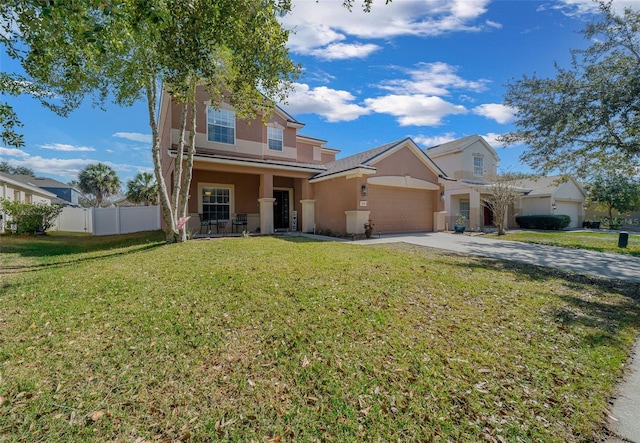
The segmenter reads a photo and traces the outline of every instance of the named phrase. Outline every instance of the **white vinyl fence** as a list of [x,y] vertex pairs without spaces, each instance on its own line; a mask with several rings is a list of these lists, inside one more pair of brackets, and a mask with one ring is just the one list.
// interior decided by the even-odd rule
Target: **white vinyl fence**
[[161,228],[160,206],[136,206],[131,207],[91,208],[79,208],[65,207],[52,228],[59,231],[93,233],[93,235],[109,235],[156,230]]

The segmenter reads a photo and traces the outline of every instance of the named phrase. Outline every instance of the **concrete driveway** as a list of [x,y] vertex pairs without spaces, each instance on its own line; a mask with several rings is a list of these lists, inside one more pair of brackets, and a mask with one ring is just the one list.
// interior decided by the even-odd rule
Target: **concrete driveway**
[[368,245],[401,242],[441,249],[467,254],[521,262],[536,265],[561,269],[584,274],[589,274],[617,279],[640,282],[640,257],[550,246],[532,244],[488,238],[481,235],[474,235],[443,233],[418,233],[412,234],[386,235],[379,238],[349,242],[353,244]]

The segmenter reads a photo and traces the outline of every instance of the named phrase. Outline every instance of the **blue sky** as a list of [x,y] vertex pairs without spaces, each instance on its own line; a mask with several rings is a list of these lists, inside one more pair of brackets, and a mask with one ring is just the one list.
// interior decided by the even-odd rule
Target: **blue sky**
[[[283,108],[305,124],[304,134],[327,140],[327,146],[341,150],[341,157],[409,136],[424,148],[469,135],[480,134],[498,151],[501,170],[530,171],[519,159],[526,146],[502,147],[494,138],[512,129],[513,111],[502,105],[505,82],[535,73],[542,76],[554,76],[554,61],[563,66],[569,66],[571,50],[589,45],[577,31],[596,18],[596,4],[590,0],[563,0],[545,1],[523,0],[395,0],[386,6],[382,0],[374,1],[373,11],[367,15],[360,10],[358,2],[351,13],[341,7],[342,0],[293,0],[293,12],[283,19],[285,26],[294,30],[289,43],[292,58],[303,66],[304,72]],[[38,176],[46,176],[66,182],[76,178],[79,171],[91,163],[104,162],[113,167],[124,183],[138,172],[152,170],[149,127],[146,106],[142,101],[129,108],[106,105],[106,112],[87,103],[65,118],[59,117],[28,96],[4,98],[13,105],[23,123],[26,147],[18,150],[0,146],[0,160],[33,169]],[[3,52],[0,56],[0,70],[18,73],[19,67]],[[616,0],[613,5],[620,11],[623,6],[640,7],[638,0]]]

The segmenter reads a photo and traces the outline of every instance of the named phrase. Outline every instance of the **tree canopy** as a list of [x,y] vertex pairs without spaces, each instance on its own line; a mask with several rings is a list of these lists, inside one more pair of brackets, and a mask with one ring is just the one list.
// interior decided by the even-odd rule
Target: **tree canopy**
[[591,44],[587,49],[573,50],[571,67],[567,69],[556,66],[557,74],[556,78],[540,78],[534,74],[508,84],[503,103],[517,109],[516,130],[502,136],[502,140],[510,144],[524,142],[528,147],[520,159],[538,171],[546,173],[557,169],[564,173],[572,173],[582,177],[588,177],[597,171],[609,168],[633,170],[640,163],[640,32],[640,13],[627,8],[622,15],[617,15],[608,3],[600,3],[601,14],[599,20],[586,26],[582,33]]
[[32,169],[22,166],[12,166],[6,161],[2,161],[0,164],[0,172],[2,172],[13,175],[26,175],[34,177],[36,173]]
[[608,212],[609,219],[613,219],[613,210],[617,211],[621,214],[626,214],[636,209],[640,208],[640,181],[626,174],[610,172],[611,173],[600,173],[595,176],[588,185],[589,197],[590,201],[595,202],[603,206]]
[[137,174],[133,179],[127,182],[127,200],[132,203],[148,205],[153,204],[157,204],[158,196],[158,187],[153,174],[148,172],[142,172]]
[[[273,109],[274,102],[283,101],[299,68],[289,59],[287,47],[288,32],[281,27],[277,17],[289,11],[291,2],[284,0],[115,0],[68,2],[43,2],[36,0],[5,0],[3,17],[14,23],[16,31],[6,42],[10,49],[9,53],[20,60],[27,75],[41,86],[63,98],[65,106],[73,106],[89,94],[100,104],[111,94],[119,104],[128,105],[141,98],[146,99],[152,139],[152,154],[168,241],[186,240],[186,232],[177,230],[177,222],[186,212],[195,144],[195,87],[201,85],[210,93],[212,106],[227,100],[234,106],[239,117],[248,117],[260,112],[267,114]],[[160,140],[156,118],[156,107],[161,87],[169,92],[175,100],[183,105],[180,145],[189,147],[187,156],[180,148],[175,164],[173,194],[169,195],[161,167]]]
[[120,180],[114,170],[109,166],[101,163],[87,165],[78,175],[78,187],[82,192],[95,196],[95,207],[102,207],[104,199],[117,194],[120,190]]

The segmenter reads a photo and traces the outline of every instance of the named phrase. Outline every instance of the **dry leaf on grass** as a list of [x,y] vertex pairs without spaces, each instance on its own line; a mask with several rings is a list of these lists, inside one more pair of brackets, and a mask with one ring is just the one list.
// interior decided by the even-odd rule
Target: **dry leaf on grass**
[[96,422],[102,419],[105,414],[105,412],[104,410],[100,410],[94,412],[89,415],[90,420],[91,420],[94,422]]

